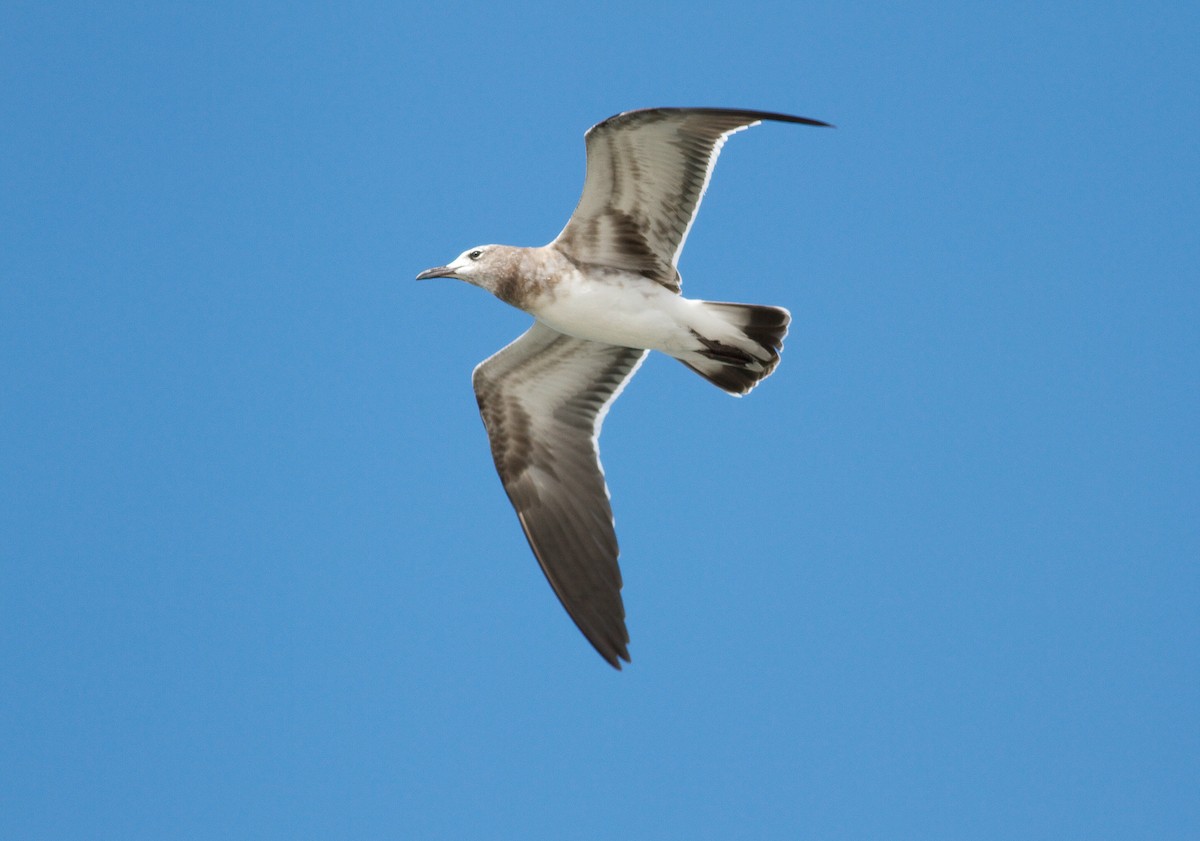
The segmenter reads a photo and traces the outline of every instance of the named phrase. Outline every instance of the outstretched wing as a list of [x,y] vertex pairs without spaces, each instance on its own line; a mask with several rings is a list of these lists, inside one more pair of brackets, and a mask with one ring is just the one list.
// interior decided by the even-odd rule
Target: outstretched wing
[[730,134],[767,120],[822,126],[829,124],[807,118],[760,111],[704,108],[661,108],[624,112],[595,125],[586,134],[587,168],[583,194],[569,222],[552,244],[578,262],[598,264],[640,273],[676,292],[681,290],[676,264],[724,142]]
[[616,536],[609,497],[598,455],[598,436],[607,410],[641,363],[647,351],[576,339],[536,322],[529,331],[475,368],[473,384],[498,472],[540,566],[565,609],[596,650],[614,667],[620,668],[619,658],[629,661]]

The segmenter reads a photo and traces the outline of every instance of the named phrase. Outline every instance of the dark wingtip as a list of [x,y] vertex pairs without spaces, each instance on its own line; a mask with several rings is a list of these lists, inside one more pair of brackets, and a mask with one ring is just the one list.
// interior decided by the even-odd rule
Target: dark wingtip
[[623,671],[622,659],[625,663],[630,663],[631,661],[627,650],[622,649],[614,654],[607,654],[601,651],[601,655],[616,671]]
[[655,107],[629,110],[612,116],[592,128],[597,128],[610,122],[640,116],[655,114],[686,113],[706,113],[712,115],[731,115],[757,120],[768,120],[822,127],[837,128],[834,124],[811,118],[776,112],[732,108],[712,107]]
[[620,672],[623,668],[621,660],[627,663],[631,662],[626,644],[600,643],[585,634],[585,636],[599,655],[611,666]]
[[822,127],[837,128],[834,124],[812,118],[767,112],[762,112],[762,119],[783,122],[788,122],[818,127]]

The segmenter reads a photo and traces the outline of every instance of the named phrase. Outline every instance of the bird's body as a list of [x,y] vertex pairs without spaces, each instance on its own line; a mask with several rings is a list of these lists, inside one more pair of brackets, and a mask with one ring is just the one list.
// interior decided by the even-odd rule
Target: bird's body
[[653,349],[667,352],[681,343],[681,297],[646,279],[621,270],[595,270],[586,273],[579,268],[571,267],[559,277],[559,285],[536,301],[527,311],[545,324],[572,337],[642,349]]
[[537,294],[527,297],[519,307],[546,325],[573,337],[634,348],[656,350],[673,355],[699,346],[690,332],[692,320],[702,317],[697,302],[686,298],[643,276],[621,269],[576,265],[550,246],[521,250],[533,253],[530,262],[544,264],[546,281]]
[[676,263],[725,137],[762,120],[824,125],[818,121],[772,113],[718,109],[651,109],[618,114],[587,132],[588,170],[583,195],[567,226],[550,245],[528,248],[489,244],[468,250],[448,265],[422,272],[417,278],[454,277],[479,286],[536,318],[532,329],[477,367],[472,378],[497,469],[535,555],[564,607],[600,654],[615,667],[629,658],[613,519],[597,445],[603,417],[650,349],[670,355],[730,394],[744,395],[775,369],[790,317],[784,308],[683,298]]

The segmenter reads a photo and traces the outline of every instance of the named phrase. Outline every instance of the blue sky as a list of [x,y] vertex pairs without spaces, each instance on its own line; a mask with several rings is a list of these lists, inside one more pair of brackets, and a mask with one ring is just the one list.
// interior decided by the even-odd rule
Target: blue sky
[[[23,838],[1054,838],[1195,838],[1200,832],[1200,348],[1199,12],[1186,4],[604,4],[600,6],[376,3],[14,4],[0,13],[0,837]],[[524,330],[529,318],[465,284],[411,280],[476,243],[544,244],[559,231],[580,193],[585,128],[620,110],[664,104],[765,108],[831,121],[836,131],[768,124],[730,140],[680,263],[688,295],[786,305],[795,316],[781,368],[747,400],[731,400],[670,359],[651,358],[610,413],[602,445],[620,533],[633,664],[617,674],[592,653],[542,579],[493,470],[468,379],[473,366]]]

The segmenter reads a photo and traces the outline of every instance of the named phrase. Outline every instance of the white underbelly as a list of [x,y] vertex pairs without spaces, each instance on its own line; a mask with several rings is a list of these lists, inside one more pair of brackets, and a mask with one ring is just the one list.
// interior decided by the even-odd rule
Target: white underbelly
[[690,301],[673,293],[656,283],[638,277],[630,280],[615,279],[598,282],[563,283],[554,293],[529,311],[542,322],[560,332],[579,338],[636,348],[656,349],[665,352],[682,351],[694,345],[695,340],[687,326]]

